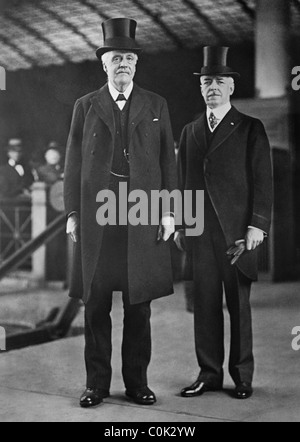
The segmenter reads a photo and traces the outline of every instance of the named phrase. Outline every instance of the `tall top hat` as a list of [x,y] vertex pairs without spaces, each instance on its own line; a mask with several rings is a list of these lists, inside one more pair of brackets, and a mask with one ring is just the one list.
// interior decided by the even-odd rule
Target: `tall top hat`
[[227,59],[229,47],[204,47],[204,65],[201,70],[201,73],[195,73],[195,75],[200,76],[213,76],[218,75],[225,76],[229,76],[237,79],[240,78],[240,74],[236,72],[230,67],[227,64]]
[[136,30],[137,26],[137,22],[134,20],[126,18],[118,18],[116,19],[111,19],[107,21],[102,24],[104,40],[103,46],[99,48],[96,52],[97,57],[101,60],[101,58],[104,53],[116,50],[122,50],[132,52],[138,54],[143,50],[139,48],[135,38]]

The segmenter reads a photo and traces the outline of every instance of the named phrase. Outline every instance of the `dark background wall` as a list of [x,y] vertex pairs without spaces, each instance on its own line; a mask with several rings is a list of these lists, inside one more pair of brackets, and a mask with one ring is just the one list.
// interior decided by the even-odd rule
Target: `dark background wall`
[[[64,147],[67,139],[73,105],[76,99],[104,85],[106,81],[106,77],[99,62],[95,61],[76,65],[69,65],[11,73],[7,74],[7,92],[1,92],[0,99],[0,145],[3,159],[5,145],[10,137],[20,137],[24,139],[28,155],[35,151],[41,151],[50,140],[58,140]],[[136,81],[140,86],[155,92],[163,96],[168,100],[175,138],[178,139],[185,124],[193,119],[203,108],[203,104],[199,87],[199,78],[192,75],[202,67],[202,49],[197,51],[190,52],[162,53],[153,55],[143,54],[140,60],[136,77]],[[230,60],[233,67],[241,72],[243,79],[237,87],[236,96],[241,98],[252,97],[254,93],[254,50],[252,46],[244,47],[231,49]]]

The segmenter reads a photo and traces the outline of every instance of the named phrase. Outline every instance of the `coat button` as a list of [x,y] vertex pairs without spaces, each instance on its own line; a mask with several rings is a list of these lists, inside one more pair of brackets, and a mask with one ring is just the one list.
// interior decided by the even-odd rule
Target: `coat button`
[[93,136],[94,137],[96,138],[97,137],[97,133],[94,133]]

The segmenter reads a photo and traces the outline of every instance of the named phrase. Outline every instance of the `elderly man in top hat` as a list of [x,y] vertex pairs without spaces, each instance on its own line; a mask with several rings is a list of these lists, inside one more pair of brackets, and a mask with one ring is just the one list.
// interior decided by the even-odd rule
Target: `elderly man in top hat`
[[91,407],[99,404],[110,394],[112,345],[111,340],[112,327],[110,315],[112,304],[112,291],[123,292],[124,314],[124,329],[122,355],[123,363],[123,375],[127,396],[138,404],[153,405],[156,401],[155,394],[148,388],[147,371],[151,356],[150,304],[152,300],[173,294],[173,286],[169,239],[175,229],[171,208],[169,213],[161,213],[161,225],[115,225],[100,226],[96,221],[98,207],[97,194],[104,189],[115,192],[118,206],[120,184],[127,185],[128,191],[142,190],[150,197],[151,190],[162,190],[173,191],[177,185],[177,179],[174,143],[167,104],[163,98],[140,88],[133,82],[140,49],[135,41],[136,21],[124,18],[109,20],[103,24],[104,45],[96,51],[108,78],[108,83],[103,88],[76,101],[67,150],[65,173],[65,201],[68,218],[67,231],[75,243],[74,268],[70,296],[83,299],[86,305],[85,318],[87,388],[80,401],[81,407]]
[[[270,147],[264,127],[261,121],[242,114],[230,104],[235,88],[235,81],[241,76],[226,65],[228,48],[220,47],[205,47],[204,52],[205,63],[200,75],[201,89],[207,108],[198,120],[186,126],[181,137],[180,156],[184,188],[195,191],[205,189],[205,229],[202,237],[186,238],[186,245],[191,257],[196,288],[195,301],[195,336],[197,357],[201,371],[197,382],[182,391],[182,397],[191,397],[200,396],[206,392],[221,390],[223,385],[224,343],[223,289],[225,289],[227,304],[231,320],[231,333],[230,374],[236,386],[234,394],[237,399],[247,399],[252,396],[254,367],[252,327],[250,300],[251,283],[257,279],[257,249],[263,242],[270,228],[272,201],[272,175]],[[175,239],[179,247],[183,247],[184,241],[183,232],[178,232]]]

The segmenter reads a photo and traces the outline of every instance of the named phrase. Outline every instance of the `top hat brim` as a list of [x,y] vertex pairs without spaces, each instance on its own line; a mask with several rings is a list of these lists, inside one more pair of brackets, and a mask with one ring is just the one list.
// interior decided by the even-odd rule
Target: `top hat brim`
[[20,153],[24,151],[22,150],[24,150],[22,146],[13,146],[9,145],[6,147],[6,151],[9,152],[16,152]]
[[240,79],[241,75],[239,73],[232,71],[229,67],[229,69],[222,67],[214,69],[212,69],[208,67],[204,67],[201,71],[201,73],[194,73],[195,76],[200,76],[198,77],[207,76],[219,76],[232,77],[235,79]]
[[99,60],[101,60],[101,58],[105,53],[113,51],[126,51],[134,53],[138,55],[142,52],[142,49],[138,47],[137,46],[135,41],[130,39],[124,38],[114,38],[105,42],[104,46],[100,47],[96,52],[96,54]]
[[126,51],[134,53],[138,55],[139,55],[142,53],[142,49],[140,48],[131,48],[115,46],[116,47],[102,47],[97,50],[96,53],[98,59],[101,60],[101,57],[106,53],[113,51]]

